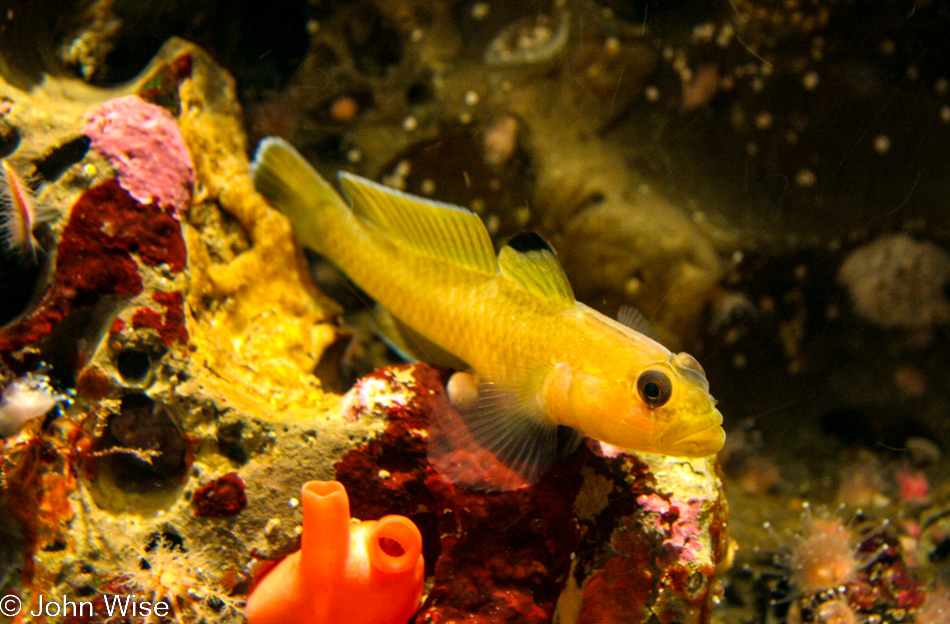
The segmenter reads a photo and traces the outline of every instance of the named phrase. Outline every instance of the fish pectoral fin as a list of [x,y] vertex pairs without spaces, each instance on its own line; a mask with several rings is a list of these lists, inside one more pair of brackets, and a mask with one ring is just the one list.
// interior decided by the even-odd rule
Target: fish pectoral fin
[[499,253],[497,261],[502,274],[509,280],[528,293],[547,300],[573,305],[576,300],[571,286],[551,246],[538,234],[531,232],[522,232],[509,240]]
[[430,462],[437,471],[452,482],[472,490],[499,491],[515,489],[535,483],[556,460],[576,450],[582,435],[547,418],[536,399],[526,393],[523,384],[487,379],[478,380],[468,373],[456,373],[470,379],[468,389],[459,390],[456,376],[449,383],[456,386],[454,401],[444,410],[435,410],[430,421],[428,452]]
[[661,340],[656,331],[643,314],[637,309],[631,306],[623,305],[619,307],[616,320],[623,325],[658,342]]
[[413,196],[346,172],[340,172],[339,177],[340,184],[355,214],[364,221],[372,224],[388,236],[429,257],[446,261],[489,275],[497,274],[494,250],[490,237],[483,223],[475,213],[454,205]]
[[464,370],[469,367],[465,362],[436,344],[398,319],[382,306],[376,305],[373,311],[373,317],[377,331],[383,340],[389,346],[404,359],[408,361],[423,361],[438,367]]

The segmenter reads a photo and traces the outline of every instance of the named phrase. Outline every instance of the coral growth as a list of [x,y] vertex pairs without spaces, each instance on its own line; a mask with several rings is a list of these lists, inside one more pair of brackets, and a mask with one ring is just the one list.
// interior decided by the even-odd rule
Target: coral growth
[[864,525],[857,528],[828,512],[815,512],[808,508],[802,516],[802,527],[791,549],[790,562],[792,587],[797,594],[789,614],[790,620],[809,609],[822,624],[853,624],[875,614],[886,617],[898,610],[906,611],[917,608],[924,602],[925,594],[920,582],[910,573],[901,544],[889,526]]
[[805,515],[802,531],[791,557],[792,581],[805,592],[815,593],[830,589],[834,589],[854,581],[862,564],[858,559],[858,544],[853,534],[852,528],[837,518],[809,514]]
[[846,600],[842,599],[835,599],[821,603],[815,614],[815,618],[818,624],[860,624],[861,618]]

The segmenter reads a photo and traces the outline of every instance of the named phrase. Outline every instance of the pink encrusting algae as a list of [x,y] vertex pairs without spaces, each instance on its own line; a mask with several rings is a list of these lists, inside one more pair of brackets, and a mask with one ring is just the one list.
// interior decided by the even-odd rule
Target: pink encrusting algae
[[91,114],[83,132],[91,139],[93,148],[102,155],[116,168],[120,185],[135,199],[144,204],[153,202],[176,213],[185,208],[189,202],[194,181],[194,166],[175,118],[162,107],[149,103],[134,95],[109,100]]
[[701,533],[701,526],[699,522],[699,515],[702,510],[702,501],[694,499],[684,500],[673,497],[668,501],[656,494],[638,496],[637,502],[647,513],[658,514],[657,525],[669,525],[664,529],[669,536],[664,541],[664,546],[673,550],[679,558],[687,560],[695,560],[696,556],[702,551],[703,546],[700,541]]
[[930,483],[924,471],[916,468],[902,468],[896,473],[895,477],[898,487],[900,500],[902,503],[923,504],[929,502],[929,491]]

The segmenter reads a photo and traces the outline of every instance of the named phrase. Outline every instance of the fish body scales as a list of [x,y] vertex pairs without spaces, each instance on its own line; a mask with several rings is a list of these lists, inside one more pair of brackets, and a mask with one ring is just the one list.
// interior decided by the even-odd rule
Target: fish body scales
[[341,226],[349,231],[330,236],[323,248],[324,255],[338,266],[347,267],[346,272],[363,290],[395,316],[466,362],[477,371],[488,373],[503,373],[507,363],[539,358],[545,344],[552,339],[553,321],[544,319],[543,306],[502,283],[498,276],[484,276],[403,248],[366,225],[354,220],[349,220]]

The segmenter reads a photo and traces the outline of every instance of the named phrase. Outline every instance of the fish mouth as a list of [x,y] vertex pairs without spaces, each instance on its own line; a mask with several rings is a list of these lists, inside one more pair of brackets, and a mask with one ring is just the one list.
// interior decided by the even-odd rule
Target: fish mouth
[[694,422],[675,427],[661,437],[662,451],[666,454],[679,457],[705,457],[716,454],[723,446],[725,439],[725,432],[721,426],[722,417],[718,410],[713,410],[708,416],[702,419],[698,425]]

